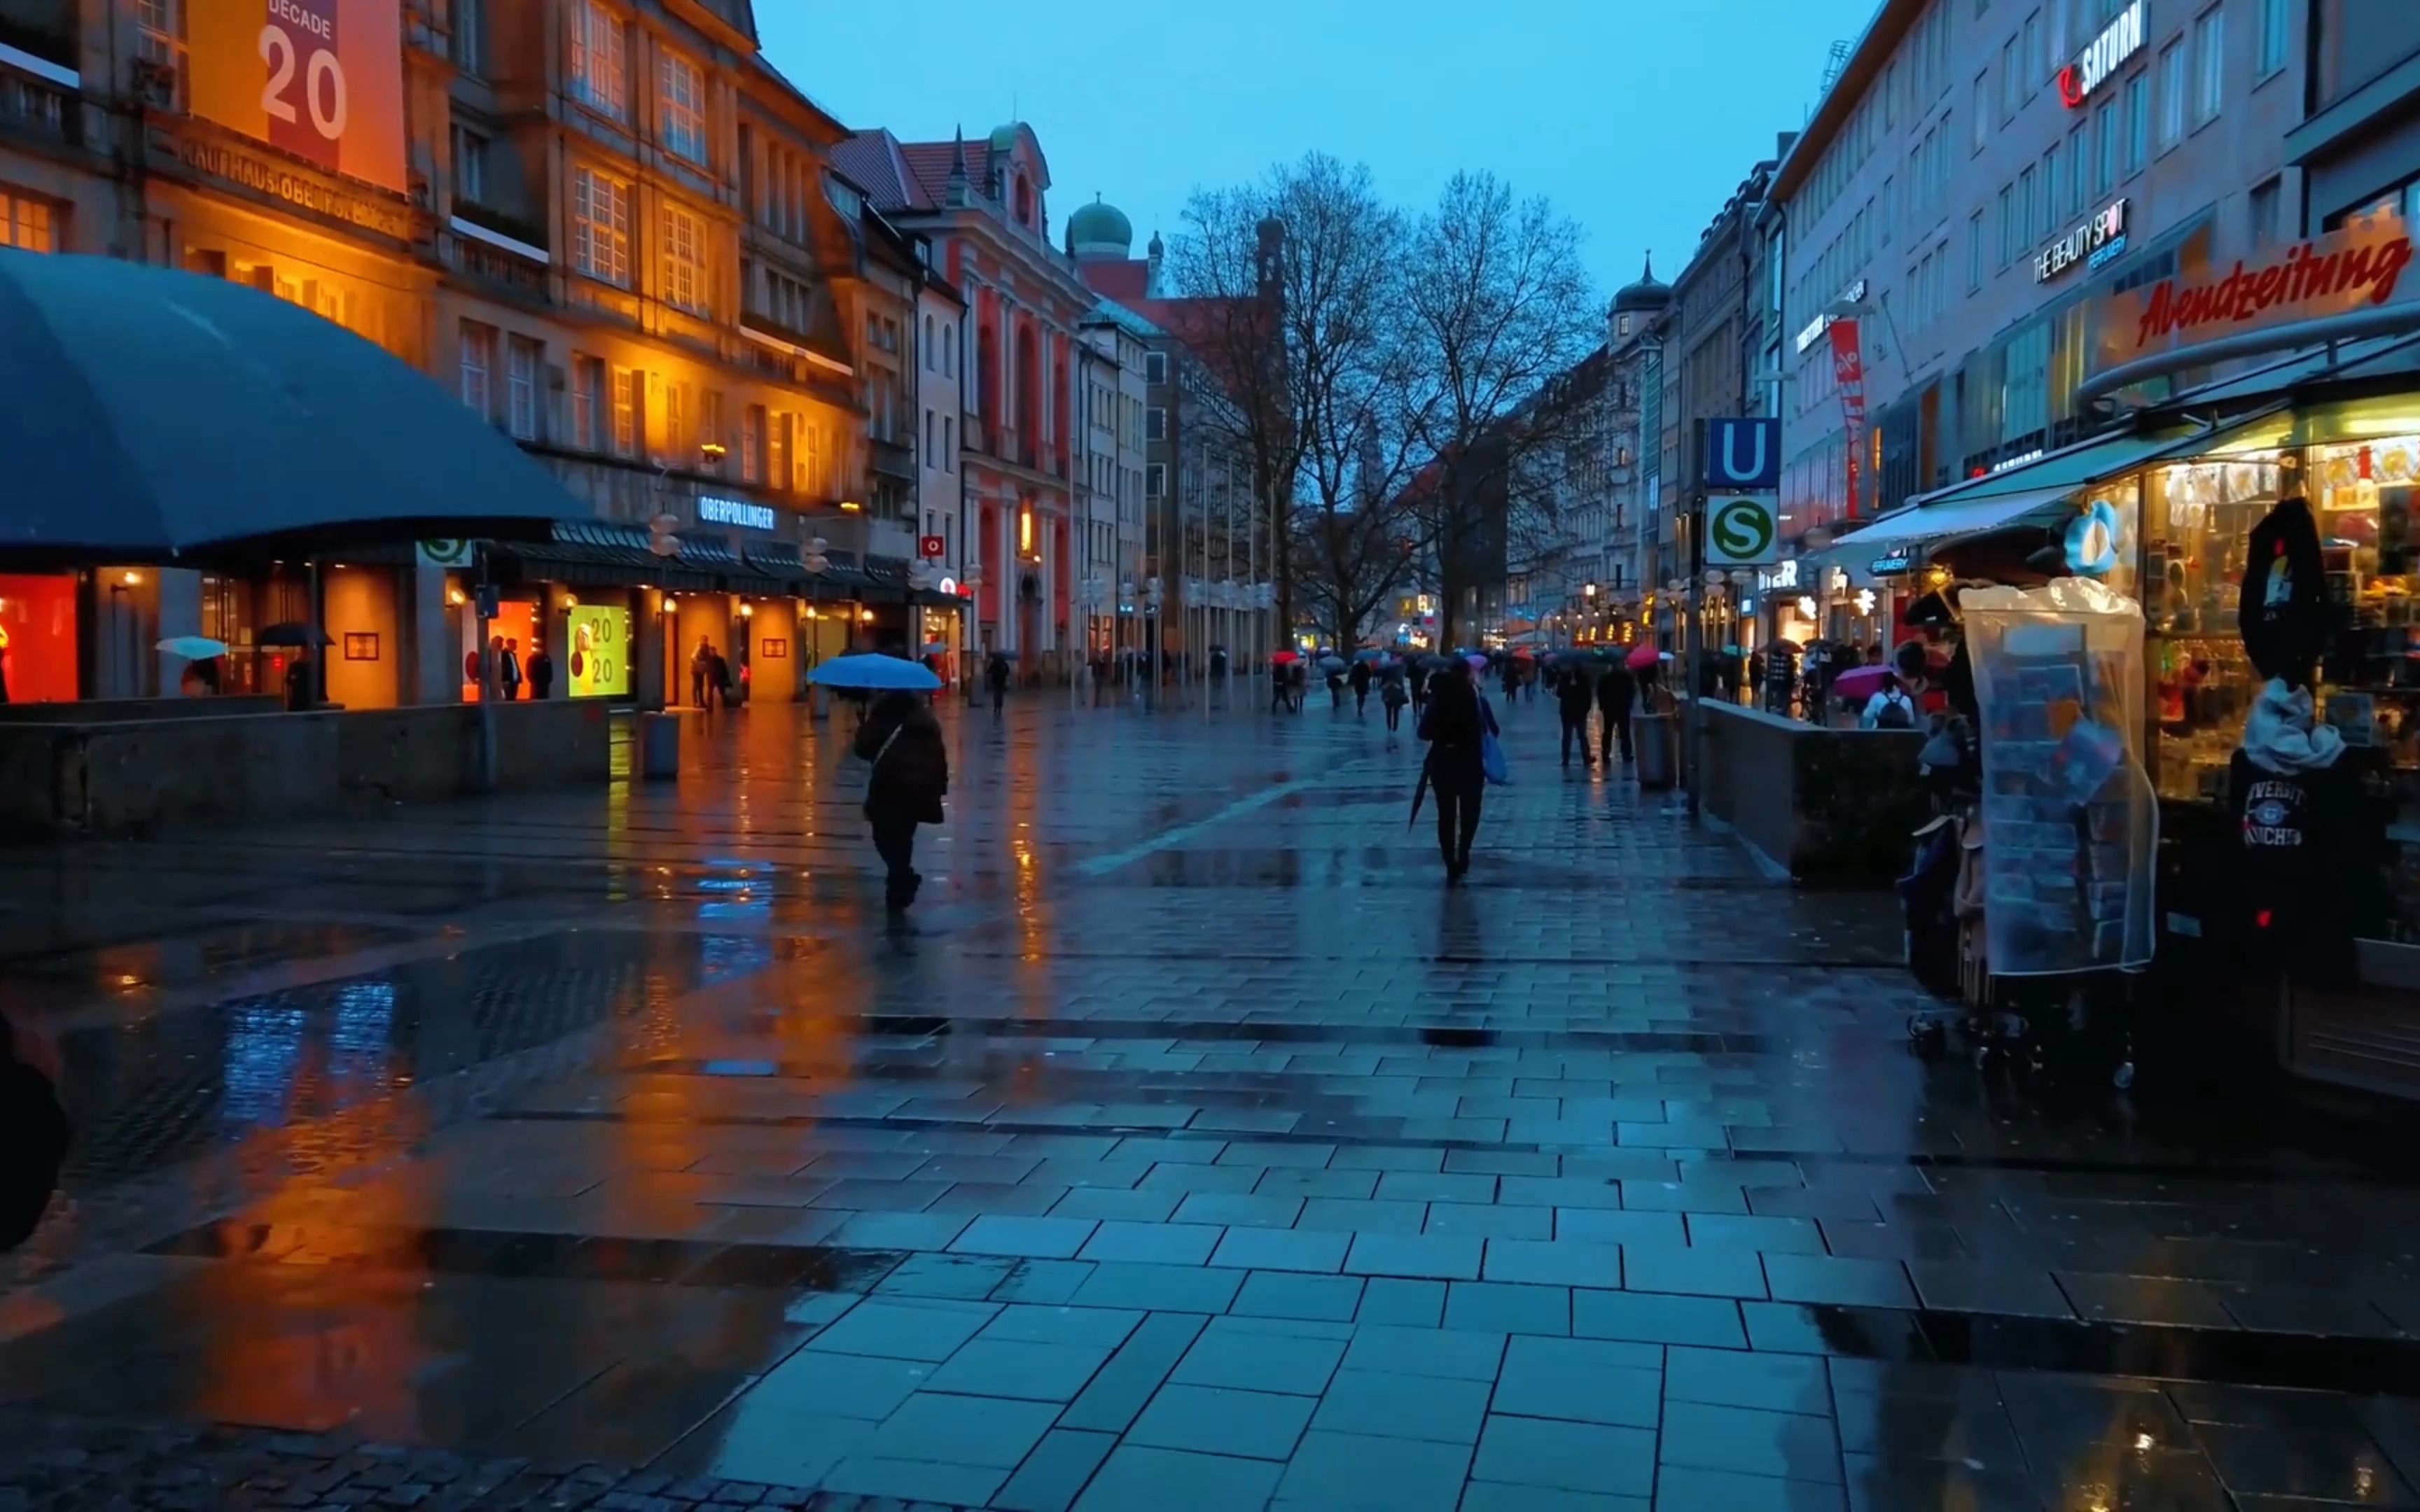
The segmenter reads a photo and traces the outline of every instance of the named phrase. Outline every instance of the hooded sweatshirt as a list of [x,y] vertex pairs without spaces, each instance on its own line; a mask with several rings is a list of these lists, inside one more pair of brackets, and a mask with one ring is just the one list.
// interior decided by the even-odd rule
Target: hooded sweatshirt
[[2347,748],[2338,731],[2315,721],[2312,693],[2273,678],[2261,690],[2248,717],[2242,743],[2230,763],[2230,788],[2242,849],[2242,901],[2249,926],[2242,934],[2257,964],[2283,968],[2297,980],[2321,984],[2343,984],[2352,974],[2351,937],[2366,923],[2377,881],[2371,860],[2375,836],[2365,837],[2360,778],[2343,759]]

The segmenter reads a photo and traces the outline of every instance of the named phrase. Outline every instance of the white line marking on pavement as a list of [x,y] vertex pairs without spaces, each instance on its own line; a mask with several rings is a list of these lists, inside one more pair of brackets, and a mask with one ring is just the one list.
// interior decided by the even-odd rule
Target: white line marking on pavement
[[1237,800],[1206,816],[1157,833],[1122,850],[1082,860],[1073,869],[1078,875],[1098,877],[1157,852],[1178,845],[1207,830],[1299,792],[1334,783],[1337,779],[1334,773],[1280,782]]

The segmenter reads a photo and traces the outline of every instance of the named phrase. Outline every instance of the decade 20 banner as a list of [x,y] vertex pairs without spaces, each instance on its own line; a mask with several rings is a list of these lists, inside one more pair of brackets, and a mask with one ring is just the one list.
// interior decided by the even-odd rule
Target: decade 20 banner
[[632,687],[631,649],[631,612],[627,607],[581,605],[568,609],[566,629],[570,644],[557,659],[567,670],[569,697],[628,697]]
[[188,7],[191,96],[194,114],[323,167],[399,193],[407,193],[400,0],[205,0]]

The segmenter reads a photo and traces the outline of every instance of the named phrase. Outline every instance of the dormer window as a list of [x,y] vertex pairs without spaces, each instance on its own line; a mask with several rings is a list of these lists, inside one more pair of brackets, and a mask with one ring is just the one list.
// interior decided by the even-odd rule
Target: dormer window
[[835,177],[828,174],[825,177],[825,185],[829,201],[846,223],[854,226],[862,215],[862,201],[857,191]]
[[1017,224],[1029,225],[1032,224],[1033,198],[1030,180],[1019,175],[1015,181],[1015,213]]

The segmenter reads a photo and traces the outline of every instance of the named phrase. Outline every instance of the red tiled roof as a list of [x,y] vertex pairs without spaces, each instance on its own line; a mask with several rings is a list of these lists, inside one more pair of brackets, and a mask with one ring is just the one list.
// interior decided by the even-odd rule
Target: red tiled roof
[[[947,185],[955,158],[955,144],[952,143],[901,144],[900,155],[924,198],[925,207],[939,207],[946,202]],[[973,144],[967,148],[970,187],[979,187],[985,181],[978,164],[989,150],[985,144]]]
[[862,189],[877,209],[887,211],[927,209],[939,202],[923,198],[921,187],[904,164],[901,146],[886,129],[858,131],[830,149],[832,166]]
[[1139,302],[1147,299],[1149,281],[1149,262],[1143,259],[1078,260],[1078,272],[1087,285],[1101,296],[1139,309]]

